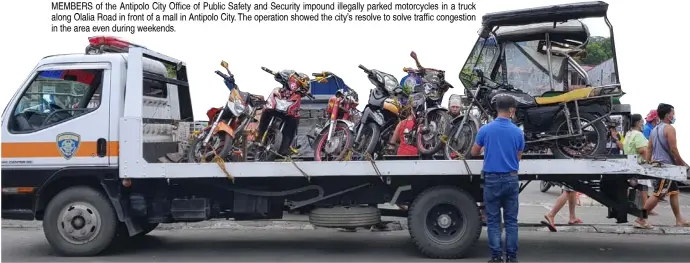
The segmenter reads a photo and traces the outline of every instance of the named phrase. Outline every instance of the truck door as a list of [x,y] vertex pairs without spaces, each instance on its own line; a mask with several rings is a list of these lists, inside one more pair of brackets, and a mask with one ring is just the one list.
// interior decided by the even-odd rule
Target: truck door
[[[2,127],[2,164],[3,182],[10,173],[21,173],[20,177],[31,178],[31,181],[45,179],[59,169],[68,168],[94,168],[99,169],[111,165],[109,155],[117,156],[117,142],[111,142],[110,125],[110,78],[111,72],[109,63],[74,63],[72,64],[56,64],[40,66],[10,102],[3,114]],[[28,173],[32,171],[43,176],[32,176]]]

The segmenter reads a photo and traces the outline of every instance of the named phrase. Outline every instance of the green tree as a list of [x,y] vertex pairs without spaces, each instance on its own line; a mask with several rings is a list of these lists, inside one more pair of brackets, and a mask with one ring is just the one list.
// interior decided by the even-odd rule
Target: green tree
[[587,56],[582,59],[578,59],[578,62],[584,65],[597,65],[613,57],[613,52],[610,38],[606,37],[595,36],[590,38],[589,44],[587,45],[586,50]]
[[169,64],[165,64],[165,66],[167,70],[168,78],[177,78],[176,66]]

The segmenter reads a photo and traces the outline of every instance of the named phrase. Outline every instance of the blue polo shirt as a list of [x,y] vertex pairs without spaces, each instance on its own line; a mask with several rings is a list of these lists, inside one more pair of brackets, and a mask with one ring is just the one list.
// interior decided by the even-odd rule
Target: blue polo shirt
[[510,119],[499,117],[485,126],[481,127],[474,142],[481,147],[484,147],[484,158],[483,171],[486,173],[507,173],[519,171],[519,165],[518,152],[524,151],[525,144],[524,135],[521,129],[516,126]]
[[650,134],[652,130],[655,127],[649,122],[648,122],[644,125],[643,130],[643,134],[646,139],[649,139]]

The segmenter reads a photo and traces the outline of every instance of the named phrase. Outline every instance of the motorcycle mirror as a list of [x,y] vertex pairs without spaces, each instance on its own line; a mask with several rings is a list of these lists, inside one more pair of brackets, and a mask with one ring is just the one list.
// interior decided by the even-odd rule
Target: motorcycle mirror
[[413,50],[410,54],[410,55],[413,59],[417,60],[417,55]]
[[481,79],[479,80],[483,80],[484,76],[483,70],[479,68],[474,67],[473,72]]
[[221,66],[227,70],[228,70],[229,67],[227,62],[225,61],[221,61]]
[[412,51],[410,54],[410,55],[415,61],[417,68],[422,69],[423,69],[423,68],[420,63],[417,56],[416,52]]

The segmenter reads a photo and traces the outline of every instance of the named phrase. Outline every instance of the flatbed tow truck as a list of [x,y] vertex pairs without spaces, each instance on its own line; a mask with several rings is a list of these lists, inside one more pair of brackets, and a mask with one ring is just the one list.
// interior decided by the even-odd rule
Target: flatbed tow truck
[[[125,239],[145,235],[161,223],[190,222],[221,218],[240,220],[281,219],[285,210],[307,210],[313,226],[336,228],[373,226],[382,220],[378,204],[408,205],[406,213],[412,240],[422,254],[435,258],[461,258],[473,248],[482,230],[478,201],[482,199],[481,160],[400,160],[324,162],[163,163],[158,158],[177,150],[179,142],[171,135],[175,126],[194,119],[185,63],[140,46],[109,37],[92,37],[86,54],[58,55],[43,58],[13,97],[2,115],[2,219],[42,220],[45,236],[55,251],[65,256],[92,256]],[[616,159],[531,159],[522,161],[519,176],[526,184],[533,180],[561,182],[609,207],[609,217],[625,224],[628,214],[646,216],[646,212],[635,207],[627,198],[628,180],[633,177],[686,180],[687,174],[685,167],[640,165],[632,156]],[[64,87],[71,89],[80,98],[74,107],[67,107],[48,94]],[[50,106],[54,110],[40,110]]]

